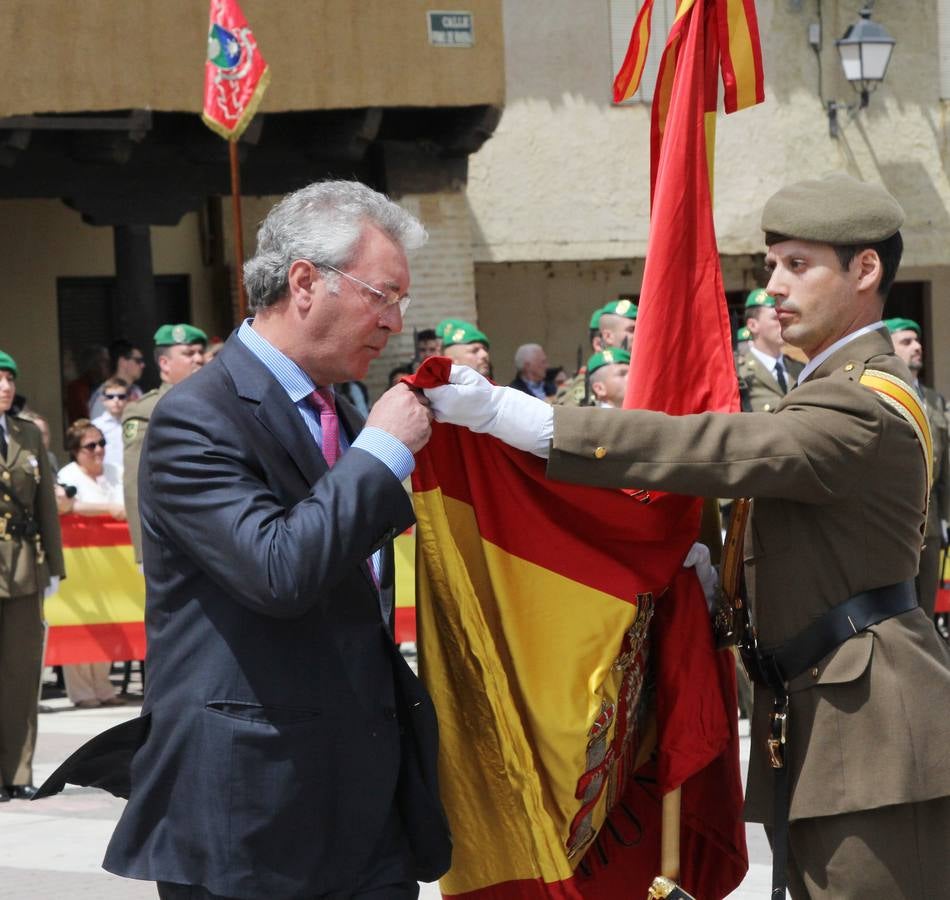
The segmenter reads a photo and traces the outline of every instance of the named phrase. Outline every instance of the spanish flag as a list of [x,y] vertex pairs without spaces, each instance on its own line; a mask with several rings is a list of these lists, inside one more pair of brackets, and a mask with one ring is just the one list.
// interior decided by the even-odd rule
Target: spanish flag
[[58,665],[93,662],[144,659],[146,646],[144,623],[145,588],[144,579],[135,562],[127,523],[108,516],[85,516],[71,514],[60,517],[67,578],[60,583],[58,592],[45,600],[44,613],[49,627],[45,665]]
[[[483,435],[436,423],[430,442],[418,456],[413,482],[417,527],[417,607],[421,674],[435,702],[440,726],[440,783],[454,838],[453,866],[440,883],[444,896],[498,899],[645,896],[659,863],[660,780],[683,779],[721,757],[735,735],[724,695],[733,671],[705,666],[713,650],[709,619],[695,573],[680,568],[698,527],[698,516],[684,523],[681,499],[670,495],[602,490],[547,481],[544,462]],[[739,779],[737,755],[688,796],[684,826],[684,885],[702,884],[702,897],[725,896],[745,872],[743,829],[738,813]],[[662,648],[669,662],[697,680],[684,704],[690,733],[676,733],[652,713],[660,691],[664,704],[674,702],[658,679],[649,633],[653,620],[666,620],[667,587],[699,600],[700,616]],[[413,380],[417,388],[446,383],[449,360],[428,360]]]

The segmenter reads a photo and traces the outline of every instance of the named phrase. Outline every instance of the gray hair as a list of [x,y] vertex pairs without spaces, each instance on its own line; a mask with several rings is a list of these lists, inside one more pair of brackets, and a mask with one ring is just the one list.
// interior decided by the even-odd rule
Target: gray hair
[[535,353],[539,351],[543,352],[543,347],[537,343],[528,343],[518,347],[515,353],[514,360],[516,369],[520,372],[528,361]]
[[415,217],[380,193],[359,182],[347,181],[326,181],[315,183],[287,195],[274,206],[260,225],[255,255],[244,264],[244,278],[249,310],[253,313],[273,304],[287,292],[290,265],[300,258],[342,269],[351,262],[364,228],[369,224],[376,225],[407,252],[423,245],[428,237],[425,229]]

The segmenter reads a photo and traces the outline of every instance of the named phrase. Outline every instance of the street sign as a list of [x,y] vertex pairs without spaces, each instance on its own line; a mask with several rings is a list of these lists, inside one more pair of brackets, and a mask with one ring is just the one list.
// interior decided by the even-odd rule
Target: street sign
[[465,11],[443,11],[427,11],[427,20],[429,41],[431,45],[446,47],[458,47],[469,48],[474,46],[474,39],[473,16],[471,12]]

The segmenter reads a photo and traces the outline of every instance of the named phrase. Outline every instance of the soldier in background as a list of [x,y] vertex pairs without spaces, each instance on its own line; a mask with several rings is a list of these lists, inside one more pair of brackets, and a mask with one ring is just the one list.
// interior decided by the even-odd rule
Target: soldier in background
[[449,357],[453,362],[470,367],[485,377],[491,377],[490,343],[487,336],[470,323],[459,319],[444,319],[436,327],[436,334],[441,339],[443,355]]
[[165,324],[157,330],[154,337],[156,362],[159,368],[162,385],[144,395],[136,402],[127,405],[122,418],[122,429],[124,452],[123,484],[126,513],[136,561],[141,565],[142,561],[141,525],[138,507],[138,469],[149,420],[156,403],[170,388],[198,370],[204,363],[204,351],[208,341],[205,332],[189,324]]
[[744,357],[738,364],[740,395],[743,412],[769,412],[774,410],[784,395],[795,386],[796,380],[803,368],[801,363],[785,355],[780,323],[775,308],[775,300],[764,289],[758,288],[750,292],[745,303],[746,325],[750,335],[750,341]]
[[629,371],[630,355],[625,349],[606,348],[590,357],[587,363],[587,375],[590,385],[590,390],[596,405],[605,408],[622,408],[625,396]]
[[[892,318],[885,321],[893,342],[896,355],[906,363],[914,380],[914,386],[924,403],[933,438],[933,480],[917,583],[918,596],[921,607],[930,615],[934,615],[941,551],[948,544],[948,520],[950,516],[950,471],[947,402],[941,394],[920,382],[919,374],[923,366],[921,331],[918,322],[907,318]],[[945,638],[950,637],[945,620],[938,623],[938,629]]]
[[37,732],[37,715],[44,646],[43,595],[51,580],[66,576],[54,488],[56,481],[37,425],[9,413],[15,395],[18,367],[11,356],[0,350],[0,802],[31,798],[35,793],[32,764]]

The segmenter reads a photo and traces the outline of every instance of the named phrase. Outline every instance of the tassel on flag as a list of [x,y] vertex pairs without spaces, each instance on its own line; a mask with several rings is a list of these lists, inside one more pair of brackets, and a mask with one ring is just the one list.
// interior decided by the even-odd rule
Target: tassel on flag
[[269,68],[236,0],[211,0],[207,58],[205,68],[204,101],[202,119],[208,127],[227,140],[236,141],[253,118],[270,78]]

